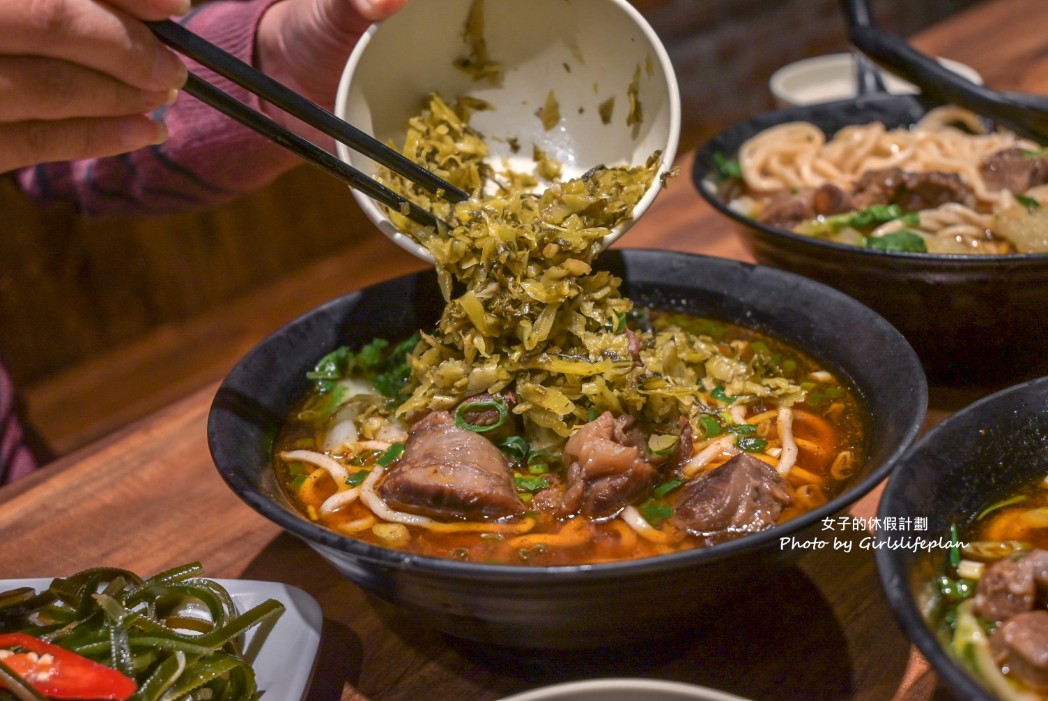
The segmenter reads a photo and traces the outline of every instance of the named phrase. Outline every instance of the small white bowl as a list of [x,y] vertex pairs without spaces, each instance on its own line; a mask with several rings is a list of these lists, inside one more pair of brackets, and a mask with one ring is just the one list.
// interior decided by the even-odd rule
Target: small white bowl
[[746,701],[746,699],[724,692],[685,683],[646,679],[621,678],[589,680],[563,683],[532,690],[501,699],[501,701]]
[[[789,64],[777,70],[769,79],[769,88],[779,108],[835,101],[855,97],[857,93],[855,56],[850,53],[840,53],[809,58]],[[894,94],[910,94],[918,91],[914,85],[878,67],[888,92]],[[978,84],[983,83],[980,74],[968,65],[947,59],[938,59],[943,66]]]
[[[402,143],[408,119],[420,112],[425,98],[434,91],[450,101],[464,94],[488,101],[495,109],[475,113],[470,123],[485,136],[492,153],[487,160],[500,171],[504,159],[527,161],[515,169],[531,171],[532,143],[563,164],[563,178],[577,177],[596,165],[642,165],[655,151],[662,150],[662,174],[673,166],[680,132],[680,92],[668,54],[647,21],[625,0],[484,0],[483,35],[491,59],[504,67],[501,85],[476,80],[454,66],[454,61],[469,54],[464,31],[472,0],[416,0],[389,19],[372,27],[359,41],[345,66],[335,106],[336,115],[384,142]],[[382,206],[357,191],[352,192],[368,217],[398,245],[424,260],[433,261],[428,252],[407,235],[395,229]],[[640,80],[637,92],[643,115],[639,125],[628,126],[629,87],[639,66]],[[371,176],[376,171],[376,163],[338,143],[338,157]],[[553,90],[562,120],[547,132],[537,113]],[[661,188],[660,176],[634,209],[633,221],[649,207]],[[598,106],[614,96],[614,107],[610,122],[604,123]],[[632,222],[626,222],[607,236],[606,246],[623,234]],[[519,154],[512,153],[508,139],[515,138],[520,145]]]

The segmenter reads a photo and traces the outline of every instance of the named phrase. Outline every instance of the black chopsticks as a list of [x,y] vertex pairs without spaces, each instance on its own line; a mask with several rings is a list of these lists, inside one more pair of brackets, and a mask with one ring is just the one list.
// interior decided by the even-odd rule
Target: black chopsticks
[[[288,113],[448,201],[458,202],[469,198],[467,193],[445,181],[379,141],[178,24],[171,21],[147,22],[151,30],[166,44]],[[321,148],[191,73],[183,90],[189,94],[284,147],[372,198],[406,215],[416,223],[435,227],[438,222],[435,216]]]

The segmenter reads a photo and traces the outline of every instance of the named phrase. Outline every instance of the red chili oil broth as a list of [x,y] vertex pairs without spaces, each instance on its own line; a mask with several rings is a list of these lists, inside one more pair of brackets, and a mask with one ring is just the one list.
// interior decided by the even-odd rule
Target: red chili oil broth
[[[626,560],[707,546],[709,539],[686,534],[679,542],[659,543],[644,538],[618,517],[585,524],[578,519],[558,520],[546,512],[531,512],[525,517],[537,521],[525,535],[467,532],[444,533],[409,525],[410,542],[396,548],[423,555],[458,559],[472,562],[543,566],[568,565]],[[853,389],[835,376],[831,381],[820,381],[804,402],[794,404],[793,432],[799,449],[796,464],[787,479],[793,502],[785,508],[777,523],[792,519],[841,494],[865,460],[867,440],[867,416]],[[677,313],[649,312],[650,324],[657,329],[672,324],[698,335],[707,336],[725,347],[735,341],[763,344],[762,352],[771,352],[786,377],[801,385],[813,372],[828,372],[814,358],[792,346],[764,334],[729,323]],[[313,466],[273,458],[279,483],[302,514],[341,533],[339,526],[372,513],[359,499],[329,516],[319,515],[319,504],[336,489],[327,475],[319,480],[315,503],[304,503],[295,486]],[[295,417],[316,397],[308,395],[290,411],[278,435],[274,454],[301,448],[315,450],[322,440],[314,426]],[[341,461],[352,475],[360,469],[369,470],[381,456],[381,451],[369,451]],[[579,545],[556,545],[531,542],[550,534],[571,532],[570,528],[585,532]],[[378,545],[391,546],[369,528],[346,536]],[[820,500],[806,504],[798,496],[813,481],[819,483]],[[831,473],[835,458],[843,452],[851,453],[850,469]],[[775,401],[763,400],[754,406],[750,415],[777,409]],[[771,418],[761,430],[775,431],[775,418]],[[514,462],[514,473],[527,474],[526,467]],[[704,438],[697,432],[694,445],[699,446]]]

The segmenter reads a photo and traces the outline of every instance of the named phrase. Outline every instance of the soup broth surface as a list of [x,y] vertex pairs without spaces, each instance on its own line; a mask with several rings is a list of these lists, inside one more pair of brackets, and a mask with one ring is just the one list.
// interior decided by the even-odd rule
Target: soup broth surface
[[[721,363],[760,365],[778,382],[797,389],[785,396],[730,395],[723,384],[708,376],[696,378],[684,399],[687,412],[669,412],[664,419],[638,412],[626,443],[612,448],[619,453],[633,449],[635,464],[647,471],[644,483],[605,512],[592,508],[564,509],[570,487],[586,457],[564,450],[569,439],[524,425],[512,404],[501,427],[476,434],[497,447],[505,461],[508,479],[522,506],[519,513],[481,517],[442,512],[430,502],[411,513],[401,506],[384,515],[372,508],[383,484],[410,451],[409,425],[396,417],[401,387],[386,387],[387,397],[375,388],[391,378],[386,365],[374,371],[331,374],[317,366],[324,380],[291,412],[278,437],[274,467],[287,494],[306,516],[327,527],[370,543],[425,555],[485,563],[544,566],[595,563],[638,558],[711,545],[789,520],[832,499],[846,487],[866,455],[866,420],[863,408],[850,387],[808,355],[771,337],[729,323],[673,312],[643,310],[630,316],[630,333],[657,349],[655,341],[675,334],[692,339],[711,355],[695,365],[703,369]],[[710,500],[722,512],[699,527],[680,521],[679,511],[695,510],[682,499],[690,484],[703,480],[737,456],[747,456],[767,467],[767,475],[760,470]],[[415,346],[414,338],[405,343],[384,345],[383,353],[396,368],[396,354]],[[780,502],[769,505],[749,495],[781,486]],[[329,410],[335,386],[355,394],[337,409]],[[745,508],[768,508],[770,512],[748,520],[734,515]],[[661,378],[647,372],[636,381],[656,386]],[[595,419],[605,409],[592,407],[585,419]],[[580,420],[571,433],[584,430],[588,421]],[[337,464],[338,470],[324,469],[324,459]],[[340,504],[338,495],[358,491]]]

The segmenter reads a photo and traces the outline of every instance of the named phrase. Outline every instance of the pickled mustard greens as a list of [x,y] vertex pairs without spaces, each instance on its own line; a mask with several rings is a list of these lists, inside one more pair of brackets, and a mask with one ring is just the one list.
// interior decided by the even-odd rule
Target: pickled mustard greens
[[[465,398],[484,392],[514,391],[521,400],[515,409],[535,435],[551,432],[562,439],[596,412],[630,412],[658,424],[698,411],[694,399],[703,382],[723,385],[731,396],[772,397],[793,402],[804,394],[797,385],[771,374],[759,359],[744,361],[726,356],[712,343],[678,330],[640,333],[641,363],[635,363],[630,349],[631,337],[623,332],[633,303],[619,292],[621,281],[606,271],[594,271],[592,263],[610,229],[626,220],[657,174],[659,153],[638,167],[597,167],[579,178],[553,182],[538,195],[521,187],[539,179],[531,174],[495,178],[484,161],[487,151],[483,137],[469,126],[468,116],[483,105],[471,100],[453,107],[434,94],[422,114],[411,120],[402,152],[453,184],[478,194],[459,205],[443,205],[388,171],[380,176],[392,187],[419,199],[423,206],[442,207],[441,217],[456,224],[448,231],[427,230],[398,215],[394,223],[413,234],[433,254],[446,306],[435,331],[426,333],[410,357],[410,397],[396,411],[401,418],[455,406]],[[488,180],[494,180],[494,194],[482,194]]]
[[193,563],[145,578],[120,568],[95,568],[53,580],[48,588],[40,591],[22,588],[0,593],[0,634],[23,633],[48,642],[124,673],[136,681],[137,689],[130,698],[134,701],[164,699],[248,701],[258,699],[262,690],[257,689],[253,670],[245,655],[243,634],[252,627],[275,620],[284,610],[281,603],[271,599],[243,613],[238,612],[231,595],[215,581],[202,578],[200,564]]
[[464,30],[464,39],[469,48],[468,56],[458,59],[455,63],[456,67],[472,76],[474,80],[487,80],[496,84],[501,80],[503,71],[501,64],[491,59],[488,52],[487,45],[484,35],[484,5],[483,0],[475,0],[471,5]]
[[[412,338],[376,339],[360,348],[336,348],[310,374],[315,389],[291,410],[275,442],[275,467],[281,484],[307,517],[356,539],[413,552],[472,561],[535,565],[578,564],[641,557],[704,546],[774,525],[823,504],[843,489],[866,453],[862,408],[849,388],[805,353],[749,329],[667,310],[639,308],[623,293],[621,279],[593,265],[610,231],[627,220],[660,174],[658,151],[638,166],[599,165],[578,178],[561,179],[559,165],[536,147],[527,173],[491,162],[485,137],[470,126],[470,116],[490,107],[475,98],[449,103],[434,93],[408,127],[401,152],[472,195],[460,204],[445,203],[386,170],[377,177],[448,224],[437,229],[418,226],[396,211],[390,219],[431,253],[445,306],[439,319]],[[744,485],[714,517],[700,503],[732,485]]]

